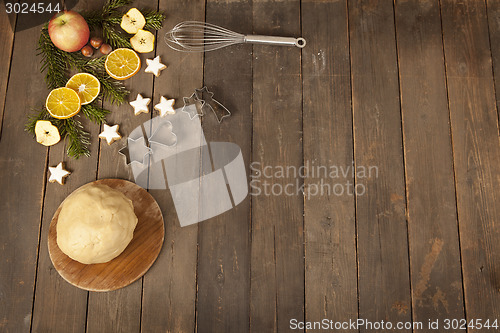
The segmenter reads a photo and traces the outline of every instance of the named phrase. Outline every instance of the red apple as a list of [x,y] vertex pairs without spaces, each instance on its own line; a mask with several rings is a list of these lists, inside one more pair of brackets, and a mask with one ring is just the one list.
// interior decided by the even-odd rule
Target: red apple
[[79,13],[70,10],[57,13],[50,21],[48,27],[49,36],[54,45],[60,49],[67,52],[74,52],[79,50],[88,43],[90,33],[88,25],[83,17]]

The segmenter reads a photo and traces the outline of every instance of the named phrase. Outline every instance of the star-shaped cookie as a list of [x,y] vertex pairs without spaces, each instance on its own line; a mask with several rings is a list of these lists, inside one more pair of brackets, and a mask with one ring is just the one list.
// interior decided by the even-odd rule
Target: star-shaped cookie
[[120,139],[121,137],[122,136],[118,133],[119,125],[109,126],[106,124],[104,124],[104,128],[103,132],[99,134],[99,138],[104,139],[107,141],[108,145],[110,145],[115,141]]
[[141,94],[138,94],[136,100],[130,102],[130,104],[134,109],[134,113],[135,115],[139,115],[141,113],[146,113],[150,112],[148,106],[151,100],[150,98],[143,98]]
[[174,103],[175,103],[175,99],[167,99],[161,95],[160,102],[153,107],[160,112],[160,117],[164,117],[168,114],[174,114],[176,113],[173,107]]
[[58,182],[61,186],[62,184],[63,186],[65,177],[67,177],[70,173],[70,172],[64,169],[64,165],[62,161],[55,167],[49,167],[49,170],[51,174],[49,180],[49,182]]
[[153,60],[149,59],[146,59],[147,67],[145,70],[146,73],[151,73],[155,75],[157,77],[159,76],[161,71],[167,68],[167,66],[162,63],[161,64],[161,60],[160,56],[156,56]]

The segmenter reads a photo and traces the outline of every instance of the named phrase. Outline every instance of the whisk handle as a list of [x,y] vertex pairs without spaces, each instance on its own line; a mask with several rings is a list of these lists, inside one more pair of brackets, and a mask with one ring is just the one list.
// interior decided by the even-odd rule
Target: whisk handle
[[244,35],[244,43],[263,44],[269,45],[288,46],[295,46],[301,48],[303,48],[306,44],[305,38],[282,37],[269,36],[257,35]]

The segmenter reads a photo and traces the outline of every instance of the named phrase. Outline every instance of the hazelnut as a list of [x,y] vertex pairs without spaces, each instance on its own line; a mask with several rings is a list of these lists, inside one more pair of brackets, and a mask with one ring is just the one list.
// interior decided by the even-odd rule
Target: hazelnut
[[90,44],[91,44],[93,48],[97,49],[101,48],[100,47],[103,43],[103,39],[99,37],[92,37],[90,40]]
[[84,46],[81,50],[81,53],[86,57],[91,57],[93,54],[93,49],[88,45]]
[[102,44],[102,46],[100,48],[100,52],[105,55],[109,54],[112,50],[112,47],[108,44]]

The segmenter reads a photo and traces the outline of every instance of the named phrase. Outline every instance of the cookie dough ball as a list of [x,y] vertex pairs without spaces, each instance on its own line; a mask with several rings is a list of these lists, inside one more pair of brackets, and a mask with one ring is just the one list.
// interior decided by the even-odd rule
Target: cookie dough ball
[[62,251],[71,258],[84,264],[92,264],[108,262],[121,254],[133,238],[133,233],[138,220],[134,212],[132,201],[121,192],[104,185],[89,184],[73,192],[64,202],[60,212],[57,224],[57,244]]

